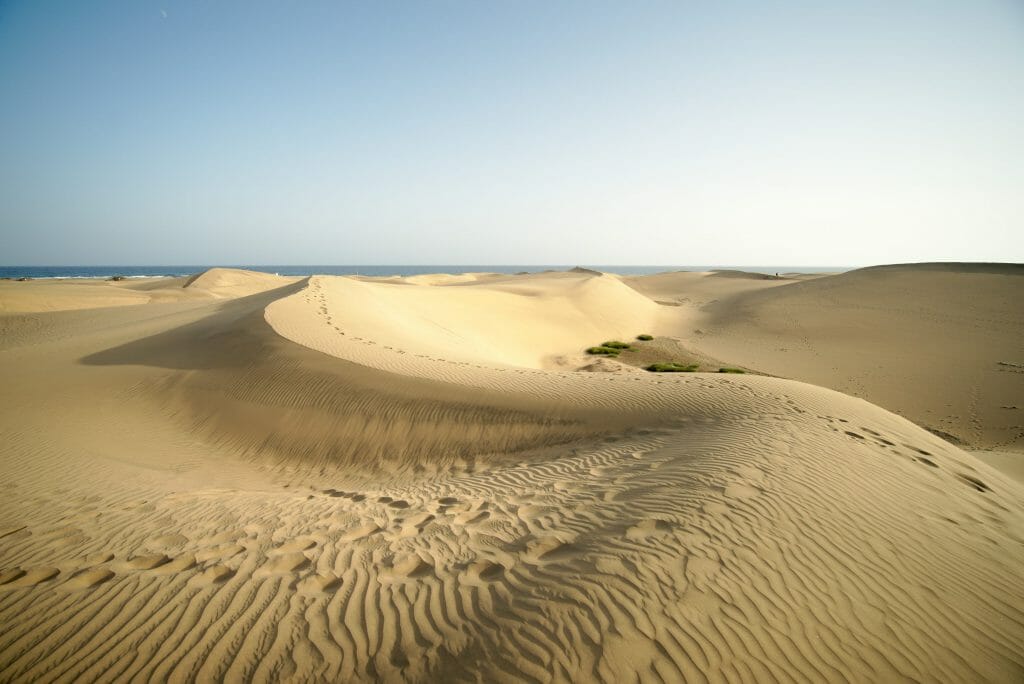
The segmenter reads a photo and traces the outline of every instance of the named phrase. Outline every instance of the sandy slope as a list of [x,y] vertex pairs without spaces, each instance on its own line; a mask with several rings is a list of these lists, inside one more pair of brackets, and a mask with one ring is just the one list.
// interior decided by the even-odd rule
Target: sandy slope
[[279,287],[299,279],[236,269],[214,268],[189,278],[162,278],[130,279],[116,282],[98,279],[48,279],[24,282],[14,281],[0,281],[0,312],[38,312],[82,309],[141,304],[157,302],[239,297]]
[[189,299],[128,307],[0,316],[0,488],[0,680],[495,680],[890,681],[1021,681],[1024,669],[1024,486],[887,410],[820,387],[771,377],[576,373],[541,369],[580,340],[684,324],[700,311],[654,304],[616,278],[572,274],[402,285],[320,277],[231,300]]
[[689,341],[695,348],[774,375],[798,379],[862,397],[971,447],[1024,452],[1024,266],[972,264],[923,265],[876,267],[740,295],[709,306],[699,326],[703,334],[692,336]]
[[743,293],[768,289],[792,283],[809,276],[782,276],[778,277],[732,271],[693,272],[677,271],[643,276],[627,276],[621,278],[623,282],[652,299],[664,305],[698,308]]
[[683,327],[677,315],[623,284],[617,276],[570,273],[546,273],[526,276],[492,277],[443,287],[402,284],[320,276],[312,278],[308,291],[268,306],[267,319],[278,332],[305,345],[371,367],[424,377],[473,383],[480,366],[541,369],[586,362],[580,351],[611,338],[630,339],[643,332],[675,332]]

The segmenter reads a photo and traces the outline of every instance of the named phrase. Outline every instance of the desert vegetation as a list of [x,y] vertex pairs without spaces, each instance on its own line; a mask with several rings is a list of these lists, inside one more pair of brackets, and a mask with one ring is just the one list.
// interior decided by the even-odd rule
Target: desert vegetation
[[660,363],[654,363],[645,367],[645,370],[652,372],[696,372],[699,367],[699,364],[690,364],[686,365],[675,362],[662,362]]
[[613,357],[618,356],[621,351],[634,351],[630,344],[616,340],[604,341],[601,345],[594,346],[587,349],[586,353],[592,355],[603,355]]

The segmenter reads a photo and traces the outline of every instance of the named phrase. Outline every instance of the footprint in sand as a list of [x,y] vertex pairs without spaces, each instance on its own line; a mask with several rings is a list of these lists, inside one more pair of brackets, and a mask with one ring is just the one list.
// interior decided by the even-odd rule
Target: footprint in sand
[[487,519],[490,515],[490,511],[480,510],[478,511],[469,511],[457,514],[454,518],[454,523],[460,525],[468,525],[477,523]]
[[477,586],[488,584],[499,580],[504,574],[506,569],[503,565],[487,560],[480,560],[473,563],[468,566],[462,579],[463,583],[468,585]]
[[634,540],[640,540],[655,537],[660,537],[672,535],[673,526],[670,522],[658,519],[649,519],[640,522],[636,525],[629,528],[626,532],[627,539]]
[[529,544],[526,551],[525,557],[532,562],[557,562],[567,560],[577,555],[578,550],[574,544],[566,542],[554,537],[542,537]]
[[342,578],[330,573],[324,574],[315,574],[300,581],[296,587],[296,591],[301,594],[310,595],[321,595],[331,593],[341,586],[342,582]]
[[81,558],[81,565],[84,567],[89,567],[104,564],[114,559],[114,554],[106,552],[97,552],[99,553],[90,554]]
[[180,573],[193,568],[197,565],[194,554],[187,554],[153,568],[149,572],[153,574],[162,575],[170,575]]
[[397,583],[415,580],[433,574],[434,566],[414,554],[396,559],[392,566],[384,568],[379,575],[378,578],[381,583]]
[[177,548],[187,543],[188,539],[184,536],[180,534],[169,534],[150,539],[146,546],[156,551],[164,551]]
[[341,534],[339,538],[343,541],[355,541],[363,539],[381,531],[380,526],[374,523],[368,523],[347,530]]
[[295,552],[276,556],[260,567],[253,573],[253,578],[259,578],[280,575],[286,575],[303,569],[311,565],[309,560],[303,553]]
[[235,542],[248,534],[242,529],[233,529],[210,536],[199,541],[199,546],[215,546],[230,542]]
[[962,473],[957,473],[957,477],[963,482],[977,491],[983,493],[991,490],[989,486],[978,478]]
[[171,562],[171,558],[164,554],[146,555],[136,556],[120,564],[120,569],[133,571],[146,570],[151,570]]
[[317,542],[311,539],[304,538],[300,538],[285,543],[276,548],[269,551],[267,555],[282,555],[305,551],[316,546]]
[[549,516],[558,513],[558,508],[552,506],[540,505],[520,505],[516,511],[519,518],[524,521],[529,522],[545,516]]
[[63,589],[74,591],[88,589],[111,580],[115,575],[114,571],[104,568],[94,568],[81,571],[72,576],[69,580],[62,585]]
[[410,537],[419,534],[422,530],[426,526],[435,519],[435,515],[424,512],[412,516],[403,522],[397,536],[400,538]]
[[238,544],[224,544],[214,547],[200,550],[195,555],[196,561],[202,563],[214,560],[222,561],[233,557],[245,551],[244,547]]
[[18,588],[31,587],[54,578],[60,573],[59,569],[50,567],[43,567],[24,570],[18,568],[0,573],[0,588],[6,589],[11,588]]
[[0,572],[0,585],[5,585],[25,575],[25,571],[17,568],[1,571]]
[[198,574],[189,579],[187,586],[195,588],[212,586],[226,581],[235,575],[235,571],[223,565],[218,564],[208,567]]

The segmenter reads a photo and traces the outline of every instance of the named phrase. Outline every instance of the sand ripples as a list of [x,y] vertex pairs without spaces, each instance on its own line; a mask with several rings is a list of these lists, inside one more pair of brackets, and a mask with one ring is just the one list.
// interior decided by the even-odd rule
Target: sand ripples
[[770,378],[613,376],[478,369],[469,384],[396,374],[349,363],[281,340],[262,323],[263,307],[278,294],[209,309],[138,344],[98,357],[110,369],[68,364],[68,378],[103,373],[117,389],[114,399],[96,399],[94,416],[126,403],[155,437],[132,442],[151,450],[146,466],[76,451],[74,438],[41,434],[28,410],[2,422],[5,494],[0,501],[0,679],[7,681],[623,681],[1020,681],[1024,668],[1024,489],[952,446],[876,406],[819,388]]

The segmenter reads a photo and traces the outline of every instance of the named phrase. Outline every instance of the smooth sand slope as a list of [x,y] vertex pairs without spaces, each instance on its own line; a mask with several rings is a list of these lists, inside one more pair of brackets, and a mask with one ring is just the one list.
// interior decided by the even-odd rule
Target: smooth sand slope
[[527,276],[497,277],[446,286],[412,286],[402,283],[364,281],[338,277],[313,277],[304,293],[281,300],[268,307],[266,318],[277,332],[304,345],[366,366],[413,375],[473,384],[483,369],[546,369],[580,365],[589,361],[582,350],[613,337],[631,339],[640,332],[680,332],[683,328],[677,312],[670,311],[611,276],[574,273],[545,273]]
[[1024,452],[1024,266],[992,264],[925,264],[877,267],[744,294],[709,305],[700,326],[703,333],[689,339],[693,347],[768,373],[832,388],[876,403],[967,447]]
[[892,412],[822,387],[772,377],[707,374],[587,373],[566,370],[580,346],[641,332],[680,334],[702,315],[699,307],[658,305],[624,279],[580,273],[407,283],[318,277],[231,299],[156,299],[143,305],[0,316],[0,488],[0,680],[313,681],[647,681],[1021,681],[1024,669],[1024,486]]

